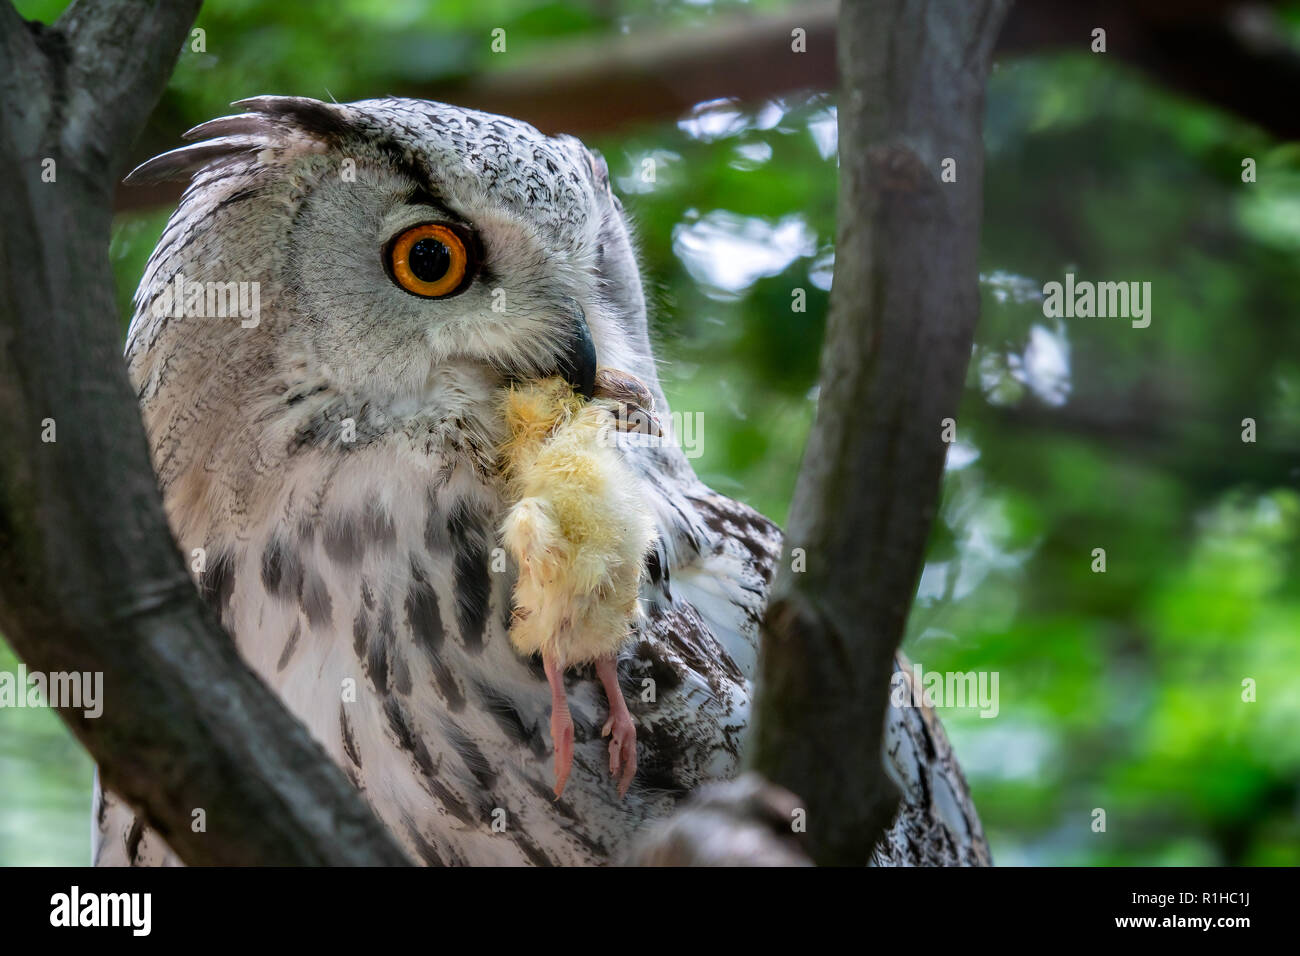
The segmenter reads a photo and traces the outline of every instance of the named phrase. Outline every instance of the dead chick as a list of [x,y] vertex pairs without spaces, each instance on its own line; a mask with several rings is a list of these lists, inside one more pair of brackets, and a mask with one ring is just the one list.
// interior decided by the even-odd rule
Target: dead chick
[[619,796],[625,794],[636,772],[636,731],[618,682],[616,660],[638,610],[638,595],[645,556],[656,538],[652,515],[637,478],[612,438],[614,429],[659,433],[649,392],[634,376],[604,368],[597,372],[592,401],[585,400],[561,376],[509,387],[502,397],[508,436],[500,451],[510,507],[502,527],[502,539],[518,566],[510,638],[520,653],[541,655],[552,694],[551,730],[555,748],[555,794],[562,794],[572,766],[574,733],[563,682],[565,669],[592,662],[608,698],[609,714],[601,735],[610,737],[610,773],[619,778]]

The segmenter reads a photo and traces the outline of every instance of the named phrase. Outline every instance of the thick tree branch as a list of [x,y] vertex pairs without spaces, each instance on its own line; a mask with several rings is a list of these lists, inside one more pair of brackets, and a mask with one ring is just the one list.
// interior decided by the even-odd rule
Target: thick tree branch
[[732,781],[708,785],[700,789],[670,818],[646,829],[640,836],[624,861],[624,865],[677,867],[686,866],[808,866],[812,862],[802,850],[798,838],[791,830],[792,815],[801,807],[799,797],[767,783],[758,775],[750,773]]
[[1279,437],[1271,433],[1269,420],[1261,420],[1261,434],[1256,443],[1243,443],[1241,421],[1252,414],[1248,408],[1228,409],[1206,407],[1200,402],[1162,398],[1136,388],[1130,393],[1101,399],[1073,399],[1062,407],[1049,407],[1029,400],[1012,407],[988,406],[978,414],[995,428],[1004,430],[1007,438],[1036,442],[1045,438],[1082,440],[1096,445],[1099,454],[1117,456],[1128,462],[1178,475],[1199,500],[1209,501],[1231,488],[1248,485],[1260,488],[1300,486],[1300,467],[1289,435]]
[[[124,0],[100,4],[76,3],[53,29],[24,23],[6,4],[0,5],[0,190],[4,218],[0,236],[0,628],[27,664],[37,672],[102,672],[105,710],[98,720],[72,709],[59,712],[101,766],[104,782],[128,800],[189,864],[378,864],[406,862],[400,850],[321,748],[242,661],[191,583],[168,530],[121,351],[108,250],[111,191],[129,147],[159,94],[198,6],[197,0],[171,3]],[[192,831],[192,812],[205,810],[207,832]]]
[[[1006,0],[881,0],[843,6],[839,25],[841,181],[836,266],[822,360],[820,399],[792,504],[783,563],[765,625],[753,767],[806,799],[810,853],[819,864],[864,864],[896,808],[897,792],[881,764],[881,740],[893,663],[921,568],[946,454],[941,421],[956,415],[978,313],[977,254],[980,234],[984,87]],[[806,554],[806,571],[792,572],[792,548]],[[943,163],[954,159],[956,182],[941,181]]]
[[202,0],[178,0],[164,3],[157,0],[75,0],[57,23],[58,33],[66,39],[67,71],[64,88],[68,100],[60,115],[64,125],[64,142],[74,154],[106,158],[115,183],[127,157],[126,152],[143,127],[173,71],[182,44],[199,9]]
[[[523,118],[546,131],[602,132],[633,123],[679,117],[703,100],[726,97],[752,102],[802,89],[827,89],[835,86],[835,2],[816,0],[774,14],[719,16],[704,30],[687,31],[678,26],[639,34],[604,38],[599,45],[586,41],[547,51],[545,56],[506,71],[486,74],[460,84],[445,84],[436,98]],[[803,51],[794,51],[794,31],[802,31]],[[428,87],[406,95],[428,96]]]

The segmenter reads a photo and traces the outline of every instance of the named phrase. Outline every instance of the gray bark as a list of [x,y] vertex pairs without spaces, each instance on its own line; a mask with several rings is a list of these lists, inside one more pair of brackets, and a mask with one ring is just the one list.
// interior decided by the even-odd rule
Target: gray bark
[[[400,864],[406,858],[327,755],[243,662],[192,584],[169,533],[121,353],[108,252],[112,197],[131,145],[161,93],[198,8],[198,0],[74,2],[54,27],[25,23],[7,3],[0,5],[0,508],[0,628],[32,670],[103,672],[105,705],[102,718],[86,719],[78,709],[59,713],[100,765],[103,782],[134,806],[188,864]],[[190,814],[200,807],[220,838],[192,831]],[[41,181],[46,158],[54,161],[54,182]],[[42,441],[46,419],[54,421],[55,442]]]
[[[37,670],[103,670],[109,707],[99,721],[62,714],[103,768],[105,782],[137,807],[187,863],[398,863],[405,859],[339,772],[243,663],[195,592],[167,532],[133,398],[119,357],[107,253],[110,195],[128,145],[160,91],[197,3],[166,8],[125,0],[93,9],[76,4],[53,31],[29,27],[8,8],[0,9],[4,115],[0,123],[0,187],[5,217],[0,318],[0,624],[25,660]],[[782,575],[767,622],[755,765],[800,793],[809,812],[808,848],[818,863],[863,863],[894,811],[897,797],[880,764],[881,732],[892,660],[914,591],[942,471],[941,418],[955,415],[975,320],[983,80],[1004,2],[845,4],[839,43],[846,90],[841,106],[842,199],[837,273],[823,361],[821,402],[792,511],[788,546],[807,550],[808,572]],[[777,853],[794,852],[770,827],[788,796],[747,783],[704,807],[710,814],[737,800]],[[222,820],[219,842],[189,829],[191,810]],[[958,183],[939,183],[939,160],[958,159]],[[40,182],[42,158],[58,162],[56,183]],[[56,422],[57,442],[40,441],[46,418]]]
[[[840,201],[835,273],[821,367],[819,405],[798,480],[787,529],[785,556],[766,617],[752,767],[800,796],[807,811],[807,851],[818,864],[864,864],[897,810],[898,792],[882,766],[881,746],[893,661],[913,599],[936,506],[947,446],[942,439],[942,420],[956,417],[978,313],[978,252],[980,235],[984,88],[995,40],[1008,4],[1005,0],[877,0],[843,4],[838,34],[842,92],[839,104]],[[940,181],[944,159],[956,159],[956,182]],[[806,554],[806,571],[791,571],[794,548]]]

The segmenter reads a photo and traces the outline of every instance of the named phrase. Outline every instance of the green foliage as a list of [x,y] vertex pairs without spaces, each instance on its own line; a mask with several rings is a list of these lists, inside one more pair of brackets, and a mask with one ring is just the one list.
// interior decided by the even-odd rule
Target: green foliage
[[[996,720],[947,708],[942,711],[1001,862],[1128,864],[1298,863],[1296,708],[1300,698],[1296,571],[1300,500],[1289,456],[1300,420],[1294,389],[1297,330],[1286,320],[1300,305],[1294,274],[1294,219],[1286,216],[1300,194],[1296,153],[1201,105],[1180,102],[1099,58],[1083,56],[1004,63],[990,85],[984,243],[985,296],[974,367],[957,430],[971,464],[948,472],[937,542],[949,541],[947,560],[962,563],[970,585],[918,604],[910,625],[909,652],[929,670],[999,670],[1002,706]],[[1028,292],[1069,272],[1081,279],[1151,281],[1153,320],[1146,330],[1117,319],[1048,319]],[[1065,358],[1055,369],[1043,348],[1032,354],[1036,326]],[[1242,418],[1258,421],[1259,443],[1242,443]],[[1241,182],[1244,157],[1258,160],[1258,182]],[[1093,808],[1107,811],[1106,832],[1091,831]],[[1092,549],[1106,549],[1106,573],[1093,572]],[[1256,682],[1256,702],[1242,700],[1246,679]]]
[[[93,775],[92,761],[51,709],[37,708],[6,708],[0,709],[0,865],[84,865],[90,862],[90,797]],[[20,664],[6,644],[0,641],[0,673],[16,673]]]
[[[1000,862],[1111,864],[1300,863],[1300,574],[1300,500],[1294,472],[1300,413],[1300,287],[1294,279],[1300,240],[1300,152],[1203,105],[1176,100],[1105,57],[1078,55],[1001,62],[988,91],[982,320],[925,574],[909,627],[906,651],[929,671],[998,671],[1000,713],[986,720],[975,709],[941,708]],[[597,140],[638,229],[665,385],[675,410],[703,415],[701,477],[783,521],[815,404],[816,369],[828,294],[836,211],[833,98],[812,94],[763,105],[707,104],[680,124],[631,129]],[[318,7],[243,0],[206,5],[207,55],[185,53],[160,108],[182,127],[225,112],[231,100],[268,91],[360,99],[545,57],[548,43],[679,21],[686,30],[735,5],[674,2],[353,2]],[[0,711],[0,861],[78,862],[86,858],[89,769],[84,755],[46,711]],[[1152,325],[1134,330],[1125,319],[1045,319],[1037,291],[1070,270],[1080,279],[1150,281]],[[167,211],[121,216],[111,248],[123,314]],[[490,55],[488,31],[507,27],[511,54]],[[24,1],[23,13],[49,19],[63,4]],[[1240,441],[1244,417],[1258,422],[1258,444]],[[1258,182],[1241,182],[1242,158],[1256,159]],[[1093,548],[1106,549],[1106,573],[1093,572]],[[1106,832],[1091,830],[1093,808],[1106,810]],[[806,312],[792,311],[794,288],[805,290]],[[1245,679],[1256,682],[1256,702],[1242,701]]]

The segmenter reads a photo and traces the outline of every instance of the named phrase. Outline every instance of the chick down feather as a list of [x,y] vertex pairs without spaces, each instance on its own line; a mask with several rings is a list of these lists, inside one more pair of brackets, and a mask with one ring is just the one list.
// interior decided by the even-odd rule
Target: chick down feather
[[639,612],[638,597],[645,557],[657,538],[651,511],[638,477],[624,461],[614,437],[617,405],[603,399],[584,401],[560,378],[508,388],[504,394],[504,416],[509,434],[500,451],[510,505],[502,527],[503,542],[518,566],[511,640],[520,653],[550,655],[563,667],[587,663],[618,652]]

